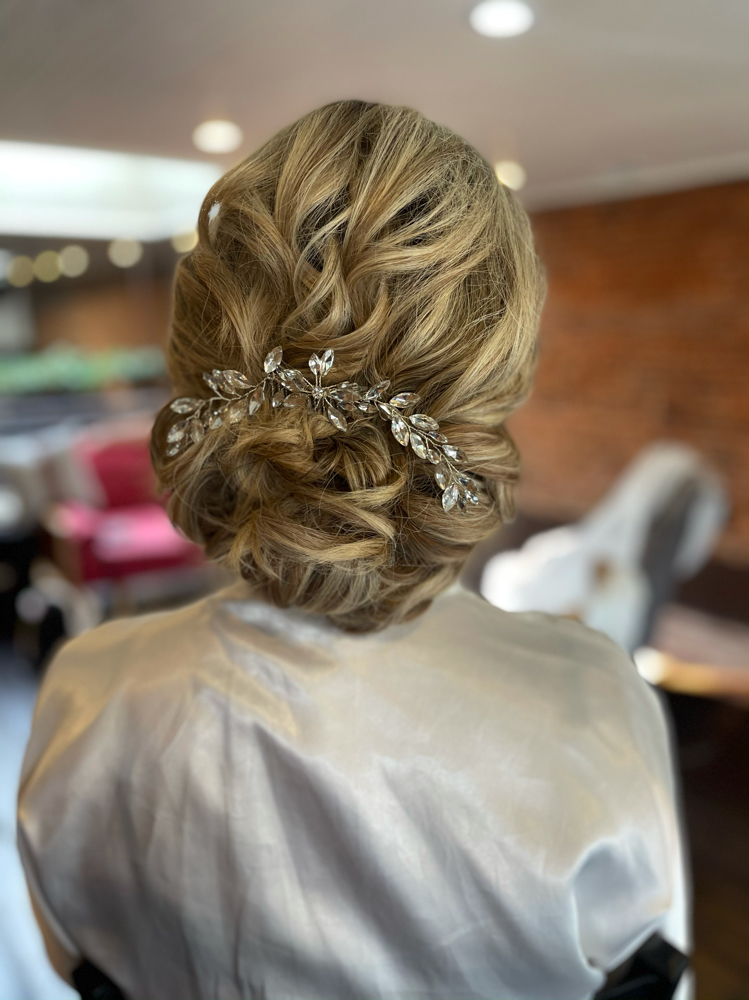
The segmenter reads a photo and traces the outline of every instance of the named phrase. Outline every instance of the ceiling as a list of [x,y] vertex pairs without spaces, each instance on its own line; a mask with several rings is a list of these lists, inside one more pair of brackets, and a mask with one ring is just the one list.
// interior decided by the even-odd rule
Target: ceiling
[[410,105],[461,133],[490,160],[518,159],[529,174],[523,198],[531,207],[548,207],[749,177],[749,89],[747,85],[748,4],[739,0],[532,0],[537,22],[528,34],[506,40],[476,36],[467,23],[471,0],[93,0],[4,0],[0,8],[0,138],[198,158],[190,140],[194,125],[207,118],[230,118],[243,128],[246,142],[238,153],[217,161],[228,166],[296,117],[325,102],[348,96]]

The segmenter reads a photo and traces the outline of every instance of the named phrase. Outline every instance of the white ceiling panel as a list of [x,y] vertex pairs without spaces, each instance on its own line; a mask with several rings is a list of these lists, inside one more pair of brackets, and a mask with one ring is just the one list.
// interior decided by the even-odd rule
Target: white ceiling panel
[[[531,0],[537,22],[528,34],[508,39],[482,38],[467,24],[471,4],[452,0],[273,0],[5,0],[0,9],[0,139],[45,142],[198,159],[191,142],[192,129],[203,119],[221,117],[236,121],[244,131],[243,156],[285,124],[321,103],[347,96],[407,104],[460,132],[492,161],[511,158],[522,162],[529,179],[522,196],[533,207],[624,196],[749,176],[748,4],[733,0]],[[226,166],[238,156],[215,160]]]

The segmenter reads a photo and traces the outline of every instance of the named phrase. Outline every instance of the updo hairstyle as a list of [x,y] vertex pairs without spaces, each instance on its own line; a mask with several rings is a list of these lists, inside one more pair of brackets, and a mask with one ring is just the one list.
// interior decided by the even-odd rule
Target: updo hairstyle
[[457,577],[471,549],[513,514],[512,491],[518,477],[518,453],[502,422],[530,391],[542,283],[526,214],[479,154],[460,137],[407,108],[344,100],[307,114],[224,175],[209,192],[199,213],[199,244],[177,265],[168,365],[177,396],[207,396],[201,373],[234,368],[258,383],[267,351],[281,344],[286,364],[302,369],[312,352],[335,349],[334,378],[372,385],[389,378],[391,394],[408,389],[422,397],[417,409],[438,419],[446,436],[469,456],[466,468],[480,477],[480,504],[464,513],[442,511],[431,465],[396,443],[385,420],[363,416],[341,433],[321,414],[309,410],[264,408],[236,425],[215,430],[173,459],[166,456],[166,433],[174,415],[166,408],[158,415],[152,438],[152,458],[174,523],[214,559],[238,572],[273,603],[324,615],[344,630],[366,632],[416,617]]

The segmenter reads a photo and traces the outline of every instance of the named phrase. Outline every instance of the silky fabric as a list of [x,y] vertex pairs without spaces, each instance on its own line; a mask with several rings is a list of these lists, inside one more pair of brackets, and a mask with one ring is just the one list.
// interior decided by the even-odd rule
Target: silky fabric
[[364,1000],[375,999],[581,1000],[592,995],[611,969],[656,930],[688,951],[682,859],[667,731],[658,698],[611,640],[575,622],[539,613],[506,613],[455,587],[413,623],[362,636],[343,633],[324,619],[251,600],[240,583],[181,610],[110,622],[70,642],[54,660],[43,682],[24,766],[19,805],[19,844],[35,901],[63,946],[105,970],[132,1000]]

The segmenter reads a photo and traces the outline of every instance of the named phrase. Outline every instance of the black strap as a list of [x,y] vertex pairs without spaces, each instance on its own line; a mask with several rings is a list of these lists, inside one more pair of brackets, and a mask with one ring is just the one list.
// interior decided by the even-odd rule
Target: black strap
[[595,996],[595,1000],[671,1000],[678,984],[689,963],[687,957],[662,938],[659,934],[653,934],[633,956],[610,974],[605,985]]
[[88,961],[85,961],[72,972],[73,982],[83,1000],[125,1000],[124,995],[114,982],[99,969]]

